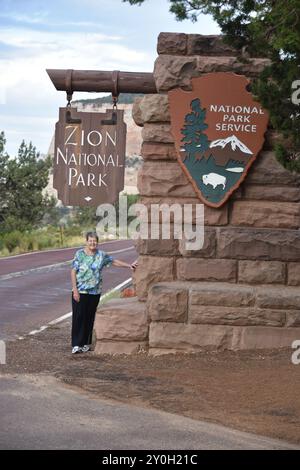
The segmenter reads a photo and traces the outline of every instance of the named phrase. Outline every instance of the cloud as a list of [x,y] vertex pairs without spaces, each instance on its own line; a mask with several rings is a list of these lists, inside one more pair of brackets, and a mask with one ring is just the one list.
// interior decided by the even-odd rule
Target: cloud
[[[178,23],[168,11],[168,1],[154,0],[147,2],[141,8],[133,7],[119,0],[56,0],[47,3],[39,0],[0,0],[1,5],[0,16],[1,31],[0,48],[0,130],[6,130],[11,155],[15,152],[22,139],[32,140],[39,150],[46,153],[53,133],[53,124],[57,119],[58,107],[66,104],[65,93],[56,91],[46,72],[46,68],[101,70],[152,71],[156,53],[156,40],[160,31],[173,31],[191,33],[213,34],[218,32],[218,28],[208,15],[202,18],[201,23],[195,24],[186,21]],[[74,99],[98,96],[94,94],[74,93]]]
[[122,38],[116,35],[110,35],[94,32],[71,32],[73,31],[65,32],[32,30],[23,28],[15,28],[2,28],[1,33],[1,42],[6,45],[27,49],[29,53],[33,53],[37,50],[46,47],[51,50],[54,46],[57,49],[73,49],[80,50],[81,46],[93,45],[97,42],[106,41],[120,41]]
[[66,27],[85,28],[89,28],[98,29],[104,27],[101,23],[93,21],[57,21],[49,20],[47,12],[32,12],[31,16],[24,14],[17,13],[11,12],[13,13],[0,13],[0,18],[24,25],[37,25],[51,27],[56,27],[61,28]]
[[33,25],[34,24],[45,24],[48,13],[45,11],[36,12],[32,11],[30,15],[22,14],[21,14],[17,12],[4,13],[0,13],[0,18],[11,20],[18,23],[25,23]]
[[[1,36],[2,43],[7,47],[13,48],[13,54],[1,54],[0,65],[0,129],[5,131],[7,138],[7,149],[11,155],[15,154],[22,139],[31,140],[42,153],[47,152],[57,118],[59,106],[65,106],[66,102],[65,93],[56,91],[46,72],[46,68],[64,68],[104,70],[111,70],[118,69],[132,71],[136,70],[143,71],[151,70],[153,66],[154,51],[152,56],[120,43],[120,37],[93,32],[89,33],[75,32],[51,32],[9,27],[2,29]],[[87,97],[87,94],[81,94],[74,93],[74,99]]]
[[24,81],[30,82],[35,87],[40,88],[46,77],[45,68],[104,69],[111,69],[123,67],[129,70],[135,69],[144,70],[152,66],[153,58],[144,53],[119,43],[119,37],[95,33],[71,32],[67,33],[47,32],[8,28],[2,30],[1,37],[3,43],[7,46],[14,47],[13,58],[6,57],[0,61],[1,84],[8,92],[18,85],[22,89]]
[[17,114],[9,116],[0,113],[0,122],[5,122],[5,134],[7,142],[6,149],[9,155],[13,157],[15,156],[23,138],[27,144],[31,141],[36,146],[38,151],[42,151],[42,153],[47,153],[49,148],[50,142],[54,132],[55,124],[58,118],[24,116]]

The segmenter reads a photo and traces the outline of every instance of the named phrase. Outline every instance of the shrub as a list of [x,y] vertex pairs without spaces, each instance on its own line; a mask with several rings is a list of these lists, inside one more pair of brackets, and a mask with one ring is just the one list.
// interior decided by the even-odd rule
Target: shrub
[[0,256],[2,257],[6,257],[10,255],[9,251],[8,250],[5,246],[1,251],[0,249]]
[[22,239],[23,235],[20,231],[16,230],[14,230],[14,231],[6,233],[3,238],[4,243],[5,247],[9,250],[10,253],[16,248],[20,246]]
[[39,251],[40,250],[53,247],[56,245],[56,241],[54,237],[49,234],[36,234],[36,239],[38,247]]
[[25,252],[29,251],[29,239],[28,234],[22,234],[22,237],[19,244],[20,252]]

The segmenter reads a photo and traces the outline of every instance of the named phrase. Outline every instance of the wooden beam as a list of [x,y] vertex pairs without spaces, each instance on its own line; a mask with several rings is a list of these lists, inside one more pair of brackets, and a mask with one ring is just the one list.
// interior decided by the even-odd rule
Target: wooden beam
[[[47,69],[47,72],[53,84],[57,90],[64,91],[99,92],[114,92],[115,88],[115,79],[116,73],[109,71],[70,70],[64,69]],[[153,73],[127,72],[123,72],[119,71],[117,75],[117,87],[118,93],[138,93],[153,94],[157,93]]]

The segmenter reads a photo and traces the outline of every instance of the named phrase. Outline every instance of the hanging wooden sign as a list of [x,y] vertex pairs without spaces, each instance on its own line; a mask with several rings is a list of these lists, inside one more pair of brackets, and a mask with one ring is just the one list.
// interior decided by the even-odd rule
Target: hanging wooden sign
[[258,102],[254,101],[251,94],[246,88],[250,81],[244,76],[231,73],[211,73],[192,79],[193,91],[185,91],[179,88],[169,91],[169,98],[172,132],[174,136],[177,153],[178,161],[194,188],[199,198],[207,205],[213,207],[219,207],[224,204],[245,178],[249,169],[263,146],[264,136],[268,122],[268,113]]
[[53,173],[53,186],[58,192],[58,197],[64,205],[75,206],[97,206],[102,203],[113,203],[117,200],[119,192],[124,189],[124,178],[126,143],[126,125],[123,119],[124,110],[108,110],[104,113],[78,112],[76,108],[67,107],[59,109],[59,120],[56,124],[55,133],[54,164]]

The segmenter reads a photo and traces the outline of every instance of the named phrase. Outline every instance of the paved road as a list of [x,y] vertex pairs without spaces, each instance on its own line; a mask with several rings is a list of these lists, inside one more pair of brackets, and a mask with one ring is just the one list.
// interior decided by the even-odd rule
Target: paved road
[[[0,258],[0,276],[12,273],[18,272],[49,265],[68,261],[72,258],[77,248],[63,248],[65,249],[60,249],[28,253],[20,255],[3,258]],[[116,241],[106,242],[99,244],[99,248],[109,252],[123,249],[134,246],[131,240],[118,240]]]
[[[284,449],[297,448],[287,443],[249,434],[151,409],[146,409],[95,398],[84,393],[61,384],[53,377],[42,375],[14,376],[1,374],[2,365],[0,369],[0,449],[130,449]],[[28,332],[70,311],[70,284],[69,277],[70,267],[64,264],[56,265],[71,259],[75,249],[33,254],[0,261],[0,337],[11,338]],[[130,276],[130,271],[117,268],[111,268],[106,270],[104,278],[104,292]],[[105,251],[116,251],[129,247],[129,251],[114,253],[116,257],[131,262],[137,257],[130,241],[104,245]]]
[[0,449],[143,449],[289,449],[297,447],[280,441],[233,430],[223,427],[151,409],[140,408],[130,405],[93,398],[61,385],[51,376],[0,376],[0,414],[1,418],[0,439]]
[[[71,311],[70,274],[70,262],[76,249],[72,249],[60,250],[36,253],[4,259],[0,259],[0,339],[11,339],[27,333]],[[123,240],[123,241],[109,242],[102,245],[102,249],[110,253],[117,258],[131,263],[138,257],[131,240]],[[103,294],[130,277],[132,272],[126,268],[109,267],[103,271]]]

